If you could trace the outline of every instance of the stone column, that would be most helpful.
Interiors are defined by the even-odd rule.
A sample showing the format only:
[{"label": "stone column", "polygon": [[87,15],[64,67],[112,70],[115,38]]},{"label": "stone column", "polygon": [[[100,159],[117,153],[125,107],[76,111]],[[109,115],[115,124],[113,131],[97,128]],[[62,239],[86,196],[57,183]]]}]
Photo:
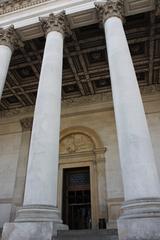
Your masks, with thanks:
[{"label": "stone column", "polygon": [[[0,65],[0,99],[1,99],[5,83],[6,78],[8,71],[9,66],[12,54],[12,53],[14,50],[16,48],[22,45],[22,44],[17,35],[14,29],[14,26],[12,25],[6,29],[0,29],[0,60],[1,58]],[[2,60],[3,58],[3,62]]]},{"label": "stone column", "polygon": [[151,140],[148,128],[143,105],[139,88],[132,60],[127,41],[123,27],[122,19],[123,15],[123,0],[118,0],[116,1],[110,0],[105,3],[97,3],[96,6],[99,10],[100,16],[103,21],[104,25],[109,64],[113,97],[115,115],[118,139],[120,158],[123,182],[125,199],[122,209],[123,211],[118,221],[119,240],[131,240],[135,239],[156,240],[160,239],[160,184],[155,162]]},{"label": "stone column", "polygon": [[44,31],[46,35],[46,41],[42,64],[37,96],[34,115],[33,122],[27,172],[23,207],[17,211],[14,227],[10,225],[7,230],[5,236],[3,233],[4,240],[9,231],[11,240],[18,240],[17,236],[22,237],[19,239],[28,240],[34,239],[43,240],[48,240],[55,239],[57,234],[57,230],[66,229],[62,222],[57,206],[57,188],[58,172],[59,150],[60,119],[61,105],[62,70],[63,52],[63,40],[66,29],[65,18],[64,12],[55,15],[51,13],[49,17],[40,19]]}]

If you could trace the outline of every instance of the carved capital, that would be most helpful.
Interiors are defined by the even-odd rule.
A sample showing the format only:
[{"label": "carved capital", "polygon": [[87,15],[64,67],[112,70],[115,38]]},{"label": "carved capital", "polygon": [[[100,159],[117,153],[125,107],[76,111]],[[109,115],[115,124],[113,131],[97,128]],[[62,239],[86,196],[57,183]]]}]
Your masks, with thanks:
[{"label": "carved capital", "polygon": [[0,29],[0,45],[4,45],[9,47],[12,51],[17,48],[22,47],[23,47],[23,43],[22,42],[19,38],[15,30],[13,25],[9,26],[8,28],[4,29]]},{"label": "carved capital", "polygon": [[124,14],[124,0],[109,0],[105,2],[99,2],[95,3],[95,7],[97,8],[100,20],[104,22],[108,19],[112,17],[117,17],[121,19],[123,22]]},{"label": "carved capital", "polygon": [[61,13],[54,15],[56,14],[51,13],[48,17],[39,18],[42,26],[43,32],[44,30],[44,32],[46,36],[49,32],[54,31],[60,32],[63,36],[67,33],[70,34],[70,31],[66,20],[65,11],[64,11],[60,12]]},{"label": "carved capital", "polygon": [[20,122],[22,127],[22,131],[28,131],[32,129],[33,119],[32,117],[28,117],[28,118],[21,119]]},{"label": "carved capital", "polygon": [[156,0],[156,16],[160,16],[160,0]]}]

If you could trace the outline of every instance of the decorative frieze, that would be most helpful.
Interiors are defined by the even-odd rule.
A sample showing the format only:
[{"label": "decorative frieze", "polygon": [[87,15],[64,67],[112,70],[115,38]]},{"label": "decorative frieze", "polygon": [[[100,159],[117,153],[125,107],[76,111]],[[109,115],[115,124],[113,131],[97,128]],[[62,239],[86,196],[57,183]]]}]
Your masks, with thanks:
[{"label": "decorative frieze", "polygon": [[7,14],[5,13],[13,12],[18,10],[23,9],[36,5],[50,1],[51,0],[29,0],[31,1],[25,0],[9,0],[5,1],[1,3],[0,4],[0,15]]},{"label": "decorative frieze", "polygon": [[90,138],[86,135],[79,133],[73,133],[75,134],[71,134],[61,140],[60,149],[60,153],[63,154],[71,154],[77,152],[90,151],[94,149],[95,148],[94,144]]},{"label": "decorative frieze", "polygon": [[[86,104],[93,104],[107,102],[111,102],[112,100],[112,95],[111,91],[107,93],[94,94],[96,95],[83,96],[78,98],[72,98],[66,99],[62,101],[62,107],[67,107],[82,106],[86,106]],[[29,115],[29,116],[33,115],[34,107],[35,106],[27,106],[29,107],[20,108],[9,110],[0,111],[0,118],[8,118],[19,117]],[[156,84],[158,85],[141,86],[140,88],[142,96],[151,96],[155,95],[155,94],[159,96],[160,92],[160,84]]]},{"label": "decorative frieze", "polygon": [[65,99],[62,101],[62,105],[63,107],[67,107],[72,106],[72,107],[76,106],[80,106],[80,105],[82,106],[88,104],[100,103],[103,102],[112,101],[112,93],[110,92],[106,93],[102,93],[93,95],[84,96],[77,98],[73,98]]},{"label": "decorative frieze", "polygon": [[110,0],[104,3],[103,2],[95,3],[95,7],[97,8],[100,20],[104,22],[111,17],[118,17],[122,19],[123,21],[124,13],[124,0],[120,0],[114,1],[115,0]]},{"label": "decorative frieze", "polygon": [[[44,3],[52,1],[50,0],[29,0],[31,1],[25,0],[3,0],[5,1],[0,1],[0,15],[6,14],[7,13],[14,12],[19,10],[24,9],[31,7],[33,7],[36,5],[44,4]],[[143,12],[151,11],[151,10],[155,9],[155,2],[160,0],[129,0],[125,1],[125,13],[127,16]],[[92,10],[91,11],[92,13]],[[89,20],[90,22],[90,19]]]},{"label": "decorative frieze", "polygon": [[8,28],[4,29],[0,29],[0,45],[4,45],[9,47],[12,51],[17,48],[20,47],[24,46],[23,45],[22,41],[20,40],[18,35],[17,35],[13,25],[9,26]]},{"label": "decorative frieze", "polygon": [[22,108],[18,108],[10,110],[0,111],[0,118],[9,118],[16,117],[20,117],[24,115],[24,116],[27,115],[33,115],[34,110],[34,106],[29,106]]},{"label": "decorative frieze", "polygon": [[48,17],[39,18],[40,22],[41,22],[42,28],[46,36],[49,32],[53,31],[56,31],[61,33],[63,35],[67,33],[69,34],[70,32],[69,27],[67,23],[66,18],[65,11],[64,11],[60,12],[61,13],[54,15],[56,14],[51,13]]}]

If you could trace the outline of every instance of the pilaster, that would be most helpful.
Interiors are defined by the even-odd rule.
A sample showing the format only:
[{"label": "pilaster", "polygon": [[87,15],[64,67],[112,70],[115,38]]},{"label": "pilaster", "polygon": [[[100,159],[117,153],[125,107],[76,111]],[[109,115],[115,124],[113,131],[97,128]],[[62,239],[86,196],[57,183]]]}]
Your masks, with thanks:
[{"label": "pilaster", "polygon": [[29,145],[30,141],[31,133],[33,119],[32,117],[28,117],[20,120],[21,125],[22,129],[21,142],[19,156],[17,166],[16,177],[13,195],[13,205],[12,207],[10,220],[13,221],[14,221],[16,214],[16,209],[17,207],[21,207],[23,203],[23,199],[24,193],[25,183],[27,168],[28,157],[29,149]]}]

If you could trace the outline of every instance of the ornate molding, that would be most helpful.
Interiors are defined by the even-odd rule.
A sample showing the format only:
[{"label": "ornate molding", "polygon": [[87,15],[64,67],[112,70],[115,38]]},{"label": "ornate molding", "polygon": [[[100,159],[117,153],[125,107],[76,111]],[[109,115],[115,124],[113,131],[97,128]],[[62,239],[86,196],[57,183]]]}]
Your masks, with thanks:
[{"label": "ornate molding", "polygon": [[22,131],[28,131],[32,129],[33,119],[32,117],[28,117],[28,118],[21,119],[20,122],[22,127]]},{"label": "ornate molding", "polygon": [[[110,91],[111,92],[96,94],[94,95],[84,96],[77,98],[70,98],[62,101],[62,105],[63,107],[67,107],[82,106],[88,104],[93,104],[107,102],[112,102],[112,92]],[[158,85],[141,86],[140,89],[142,96],[153,95],[157,93],[160,94],[160,84],[156,84]]]},{"label": "ornate molding", "polygon": [[159,16],[160,14],[160,0],[156,0],[156,15]]},{"label": "ornate molding", "polygon": [[82,106],[87,104],[91,104],[103,102],[112,101],[112,93],[110,92],[106,93],[102,93],[93,95],[84,96],[76,98],[70,98],[62,101],[62,106],[64,107],[73,106],[71,107],[82,105]]},{"label": "ornate molding", "polygon": [[97,9],[100,20],[104,22],[108,20],[111,17],[117,17],[123,20],[124,18],[124,0],[119,0],[115,1],[113,0],[108,0],[108,1],[104,3],[105,2],[99,2],[95,3],[95,6]]},{"label": "ornate molding", "polygon": [[151,95],[158,93],[160,93],[160,84],[158,84],[156,85],[142,86],[141,85],[140,89],[142,96]]},{"label": "ornate molding", "polygon": [[47,17],[39,18],[40,22],[41,22],[42,28],[46,36],[49,32],[53,31],[56,31],[61,33],[64,37],[64,34],[68,33],[69,35],[70,31],[67,23],[65,12],[66,11],[63,11],[57,14],[56,15],[52,13]]},{"label": "ornate molding", "polygon": [[[112,102],[112,95],[111,90],[110,92],[97,94],[94,95],[84,96],[77,98],[73,98],[67,99],[62,101],[62,107],[71,107],[82,106],[88,104],[93,104],[107,102]],[[18,108],[10,110],[8,110],[0,111],[0,119],[8,118],[12,118],[14,117],[19,118],[17,117],[22,118],[22,116],[32,116],[34,111],[34,106],[27,106],[29,107]],[[140,88],[142,96],[154,96],[154,94],[158,94],[159,97],[160,95],[160,84],[155,84],[157,85],[141,86]]]},{"label": "ornate molding", "polygon": [[0,15],[1,15],[11,12],[15,12],[15,11],[23,9],[36,5],[47,2],[51,1],[49,0],[29,0],[31,1],[25,0],[7,0],[7,1],[0,3]]},{"label": "ornate molding", "polygon": [[0,45],[4,45],[9,47],[12,51],[17,48],[20,47],[24,46],[23,45],[22,41],[19,38],[19,37],[16,32],[13,25],[9,26],[8,28],[4,29],[0,29]]},{"label": "ornate molding", "polygon": [[60,154],[70,154],[78,152],[91,151],[95,148],[94,144],[91,139],[87,135],[80,133],[76,132],[78,133],[73,133],[63,138],[60,142]]},{"label": "ornate molding", "polygon": [[11,118],[15,117],[18,118],[16,117],[22,118],[23,115],[25,117],[27,115],[32,116],[34,111],[34,106],[27,106],[27,107],[12,109],[13,110],[8,110],[0,111],[0,119],[5,118]]}]

